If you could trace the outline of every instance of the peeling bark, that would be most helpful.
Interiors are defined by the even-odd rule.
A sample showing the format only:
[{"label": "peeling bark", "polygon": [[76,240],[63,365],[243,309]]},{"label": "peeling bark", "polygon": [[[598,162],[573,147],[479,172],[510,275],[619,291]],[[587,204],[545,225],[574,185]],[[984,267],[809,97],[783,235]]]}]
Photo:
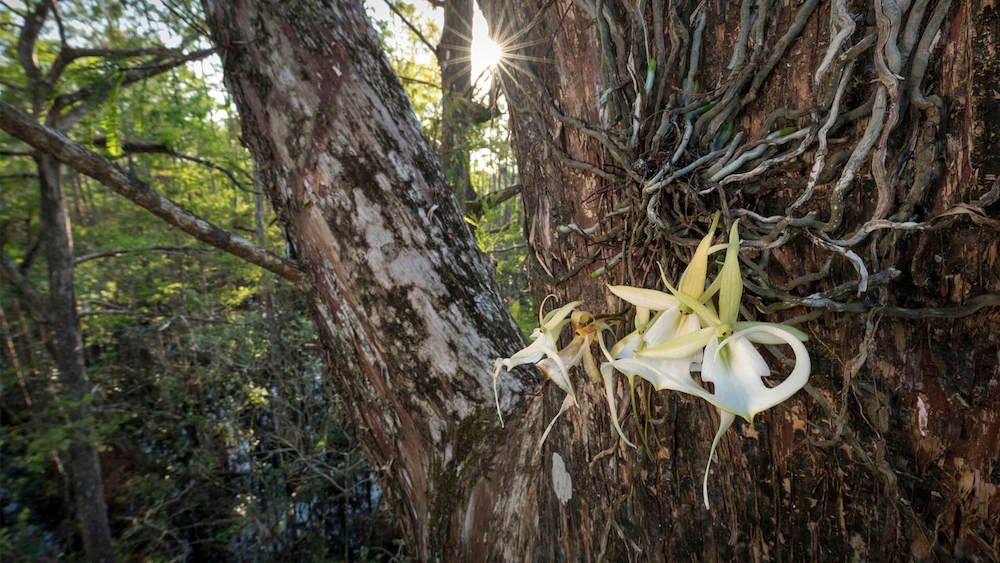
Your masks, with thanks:
[{"label": "peeling bark", "polygon": [[[501,300],[489,264],[480,253],[398,81],[385,59],[360,3],[320,3],[312,5],[248,2],[205,2],[215,42],[222,49],[227,86],[239,107],[245,141],[254,157],[261,179],[294,245],[311,287],[309,302],[328,365],[357,430],[356,437],[381,473],[413,553],[423,559],[467,559],[474,553],[506,553],[510,559],[526,549],[512,540],[535,541],[534,527],[523,512],[533,494],[527,472],[537,460],[528,440],[509,441],[511,433],[532,436],[538,417],[522,417],[521,427],[501,429],[492,404],[492,359],[517,349],[522,341]],[[532,375],[501,381],[505,410],[512,411],[535,379]],[[525,516],[529,533],[517,533]]]}]

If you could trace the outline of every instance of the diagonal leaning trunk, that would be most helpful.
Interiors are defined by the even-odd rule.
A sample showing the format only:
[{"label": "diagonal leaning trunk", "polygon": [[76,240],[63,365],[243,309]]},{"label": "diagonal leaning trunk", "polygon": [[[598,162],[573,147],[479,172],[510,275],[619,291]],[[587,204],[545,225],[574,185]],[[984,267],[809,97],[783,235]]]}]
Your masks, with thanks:
[{"label": "diagonal leaning trunk", "polygon": [[[260,176],[306,274],[310,306],[330,372],[339,387],[358,438],[379,472],[414,554],[423,559],[500,557],[507,559],[529,550],[523,543],[539,536],[531,514],[536,480],[530,469],[537,462],[533,439],[518,436],[537,436],[538,415],[521,417],[521,423],[501,430],[493,402],[491,361],[520,347],[522,339],[501,301],[490,266],[479,251],[397,79],[383,55],[360,2],[219,2],[204,3],[215,41],[222,50],[227,85],[240,111],[244,140],[252,153]],[[507,379],[502,385],[507,410],[533,389],[533,375]]]}]

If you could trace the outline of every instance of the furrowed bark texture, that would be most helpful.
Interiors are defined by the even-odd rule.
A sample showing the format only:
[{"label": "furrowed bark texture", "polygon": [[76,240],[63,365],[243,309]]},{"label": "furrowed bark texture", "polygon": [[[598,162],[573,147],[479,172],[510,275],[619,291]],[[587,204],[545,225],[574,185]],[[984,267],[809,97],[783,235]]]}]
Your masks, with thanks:
[{"label": "furrowed bark texture", "polygon": [[[716,209],[724,209],[724,223],[739,217],[749,244],[743,253],[748,266],[748,307],[758,320],[780,321],[799,316],[813,360],[811,388],[756,418],[755,424],[738,423],[721,441],[709,481],[712,512],[701,503],[701,480],[718,417],[713,407],[678,394],[643,392],[622,425],[636,442],[636,409],[647,443],[635,452],[617,444],[599,388],[574,377],[581,406],[563,415],[545,444],[543,476],[565,467],[572,482],[572,498],[562,503],[550,484],[542,484],[539,531],[558,540],[528,558],[586,560],[996,560],[1000,551],[1000,388],[997,207],[998,142],[997,61],[1000,19],[993,2],[879,2],[810,2],[707,2],[700,33],[698,1],[601,2],[481,0],[493,36],[520,44],[502,69],[527,217],[527,237],[537,262],[537,294],[585,300],[594,312],[615,311],[621,302],[608,302],[604,282],[660,287],[655,262],[660,260],[673,280]],[[705,167],[662,189],[658,208],[631,173],[646,181],[662,169],[674,171],[715,149],[712,142],[727,123],[747,141],[790,125],[814,136],[806,152],[763,174],[719,186],[703,177]],[[816,155],[815,135],[829,112],[839,76],[855,46],[855,66],[847,79],[837,125],[812,199],[791,216],[819,218],[762,251],[774,239],[737,208],[779,217],[805,190]],[[838,179],[869,123],[877,88],[898,87],[898,120],[886,139],[887,193],[880,189],[877,148],[862,160],[838,196]],[[874,272],[895,276],[892,282],[857,293],[858,274],[845,254],[831,255],[817,240],[846,240],[869,217],[927,223],[923,230],[888,231],[848,244]],[[835,56],[824,82],[813,78],[839,25],[831,26],[831,7],[843,3],[855,27]],[[589,237],[556,232],[557,225],[592,226],[624,202],[644,211],[628,215],[621,235],[607,234],[621,221],[611,220]],[[845,283],[854,283],[829,303],[804,307],[789,299],[817,295]],[[897,44],[904,52],[896,83],[878,70]],[[610,275],[594,280],[587,275],[622,251],[624,256]],[[669,162],[685,134],[685,116],[691,116],[691,139],[672,169]],[[657,144],[652,143],[670,98],[675,115]],[[631,144],[634,101],[641,92],[638,144]],[[667,224],[661,229],[642,225],[648,204]],[[643,92],[649,52],[657,62],[651,91]],[[546,417],[558,410],[560,393],[547,392]],[[843,196],[841,227],[833,227],[837,197]],[[748,39],[739,58],[742,7]],[[778,356],[767,356],[773,371],[787,373]],[[757,292],[763,278],[780,291]],[[697,66],[687,82],[697,35]],[[766,154],[773,156],[794,149],[797,141]],[[758,157],[736,171],[747,172],[763,161]],[[712,112],[724,114],[713,130]],[[978,302],[993,304],[970,315]],[[910,18],[916,34],[903,33]]]},{"label": "furrowed bark texture", "polygon": [[[360,2],[204,2],[214,41],[221,49],[227,85],[240,110],[244,140],[254,157],[259,176],[283,222],[310,286],[309,302],[331,374],[340,389],[360,442],[376,467],[398,515],[412,553],[422,559],[474,560],[515,558],[531,550],[525,543],[538,538],[533,500],[539,494],[532,471],[539,455],[534,448],[540,420],[537,410],[500,430],[491,387],[492,360],[520,348],[521,339],[501,301],[488,262],[481,255],[398,82],[386,61]],[[534,391],[536,376],[527,373],[502,381],[505,411],[509,414],[523,395]]]}]

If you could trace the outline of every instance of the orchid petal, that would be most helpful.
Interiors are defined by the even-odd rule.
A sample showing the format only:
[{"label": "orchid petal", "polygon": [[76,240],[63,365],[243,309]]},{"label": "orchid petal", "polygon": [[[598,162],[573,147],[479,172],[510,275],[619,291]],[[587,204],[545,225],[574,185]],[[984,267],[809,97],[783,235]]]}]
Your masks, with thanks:
[{"label": "orchid petal", "polygon": [[[772,407],[789,398],[807,382],[811,366],[805,346],[791,333],[771,326],[756,326],[736,333],[720,342],[713,338],[706,346],[702,366],[702,381],[714,383],[715,391],[706,400],[751,422],[755,414]],[[796,362],[792,372],[777,386],[769,389],[760,378],[768,376],[770,371],[763,359],[752,345],[748,337],[763,331],[791,346],[795,354]],[[722,356],[723,349],[728,347],[726,357]]]},{"label": "orchid petal", "polygon": [[714,336],[715,328],[708,327],[681,336],[677,336],[665,343],[654,347],[649,347],[636,353],[637,357],[664,359],[678,359],[687,357],[703,349]]},{"label": "orchid petal", "polygon": [[[687,307],[697,314],[707,324],[713,326],[717,326],[721,324],[719,317],[708,307],[697,300],[678,291],[667,282],[664,275],[663,280],[665,285],[681,304]],[[662,275],[662,267],[661,269],[661,277]]]},{"label": "orchid petal", "polygon": [[608,286],[609,290],[618,297],[638,307],[643,307],[652,310],[661,311],[676,307],[678,303],[677,298],[661,291],[654,290],[622,285],[616,286]]},{"label": "orchid petal", "polygon": [[720,215],[716,213],[708,233],[701,241],[679,281],[679,291],[687,295],[696,298],[704,292],[708,265],[708,255]]},{"label": "orchid petal", "polygon": [[707,399],[711,398],[710,394],[691,379],[689,369],[690,361],[686,359],[660,360],[637,358],[625,358],[613,361],[612,366],[627,375],[637,375],[650,382],[656,390],[671,389]]},{"label": "orchid petal", "polygon": [[549,433],[553,427],[557,419],[571,406],[575,404],[575,398],[571,395],[567,395],[564,399],[559,410],[547,427],[538,443],[538,448],[540,449],[544,443]]},{"label": "orchid petal", "polygon": [[738,316],[743,287],[738,258],[740,241],[738,234],[738,221],[733,224],[730,232],[729,243],[723,266],[719,274],[720,281],[719,304],[719,315],[722,323],[731,325],[736,322]]},{"label": "orchid petal", "polygon": [[569,395],[575,395],[572,385],[569,378],[568,369],[579,364],[583,356],[584,344],[588,339],[583,336],[576,336],[571,343],[557,353],[553,350],[547,350],[546,354],[548,357],[537,363],[537,367],[562,390]]},{"label": "orchid petal", "polygon": [[795,364],[791,373],[780,383],[774,387],[767,388],[760,382],[764,389],[756,394],[752,403],[753,407],[751,415],[768,409],[788,399],[806,384],[811,370],[810,358],[805,347],[794,334],[784,330],[769,326],[758,326],[734,334],[722,342],[721,346],[726,345],[726,341],[739,336],[746,337],[759,332],[766,332],[782,340],[792,348],[795,356]]},{"label": "orchid petal", "polygon": [[501,360],[507,372],[512,368],[520,365],[536,363],[541,360],[552,347],[548,343],[544,337],[539,337],[526,347],[518,351],[510,357]]},{"label": "orchid petal", "polygon": [[[776,328],[792,334],[799,340],[803,342],[807,341],[808,337],[805,333],[798,329],[789,325],[775,323],[761,322],[738,322],[731,325],[736,332],[759,326],[767,326]],[[769,333],[755,333],[747,337],[752,342],[760,344],[782,344],[786,341],[774,336]]]},{"label": "orchid petal", "polygon": [[707,484],[711,466],[712,459],[717,446],[721,438],[730,427],[735,419],[734,414],[721,408],[718,409],[720,416],[720,422],[719,427],[712,444],[703,482],[703,496],[706,509],[710,509],[709,501],[708,497]]},{"label": "orchid petal", "polygon": [[494,364],[493,376],[492,381],[498,415],[502,429],[504,424],[500,405],[497,384],[497,380],[500,368],[502,365],[503,359],[498,358]]},{"label": "orchid petal", "polygon": [[678,324],[678,326],[675,337],[689,334],[697,331],[702,328],[699,317],[697,315],[689,314],[684,314]]},{"label": "orchid petal", "polygon": [[638,330],[644,328],[649,324],[650,316],[650,309],[643,307],[636,307],[636,311],[634,321],[635,328]]},{"label": "orchid petal", "polygon": [[575,308],[583,303],[582,301],[575,301],[552,311],[545,315],[540,324],[542,329],[549,332],[553,332],[562,322]]},{"label": "orchid petal", "polygon": [[640,336],[636,330],[623,338],[613,345],[610,351],[606,356],[609,361],[625,357],[632,357],[640,342]]},{"label": "orchid petal", "polygon": [[675,335],[678,327],[678,323],[681,314],[679,308],[675,307],[660,313],[646,331],[642,338],[648,345],[655,346],[664,343]]},{"label": "orchid petal", "polygon": [[585,372],[590,376],[591,382],[595,383],[600,382],[602,378],[590,349],[590,347],[592,336],[588,336],[584,345],[583,356],[583,361]]},{"label": "orchid petal", "polygon": [[494,362],[493,381],[493,387],[498,414],[502,428],[504,425],[499,400],[497,384],[497,380],[500,368],[503,367],[509,372],[513,367],[526,364],[533,364],[538,362],[551,352],[554,352],[554,342],[550,345],[547,343],[553,338],[548,338],[542,333],[536,329],[533,335],[534,340],[531,344],[520,350],[508,358],[499,358]]}]

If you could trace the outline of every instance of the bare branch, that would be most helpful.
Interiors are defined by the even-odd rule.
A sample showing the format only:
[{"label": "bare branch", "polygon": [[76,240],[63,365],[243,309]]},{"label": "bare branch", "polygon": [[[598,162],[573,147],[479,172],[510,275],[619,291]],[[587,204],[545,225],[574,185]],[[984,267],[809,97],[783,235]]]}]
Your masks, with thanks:
[{"label": "bare branch", "polygon": [[[122,145],[122,151],[126,154],[165,154],[175,158],[196,163],[223,173],[240,189],[244,191],[257,193],[235,177],[237,172],[250,180],[250,174],[239,168],[231,169],[217,164],[209,160],[176,152],[164,143],[136,140],[127,140]],[[107,140],[104,136],[93,139],[93,145],[104,148],[107,144]]]},{"label": "bare branch", "polygon": [[16,265],[5,254],[0,257],[0,278],[15,286],[22,296],[26,307],[34,320],[42,325],[48,326],[50,322],[47,309],[43,301],[27,278]]},{"label": "bare branch", "polygon": [[304,288],[306,283],[302,271],[292,262],[259,248],[250,241],[235,235],[195,215],[185,208],[153,190],[149,185],[130,175],[105,158],[75,142],[58,132],[37,122],[8,104],[0,101],[0,128],[78,171],[93,178],[187,233],[202,241],[264,268]]},{"label": "bare branch", "polygon": [[196,247],[155,246],[148,246],[135,248],[96,252],[83,255],[74,259],[74,265],[78,265],[85,262],[93,260],[112,257],[116,257],[125,254],[139,252],[157,251],[160,252],[175,252],[179,253],[190,252],[204,252],[204,249]]},{"label": "bare branch", "polygon": [[[73,92],[56,97],[49,112],[46,123],[59,129],[64,130],[82,116],[93,102],[86,102],[95,89],[96,85],[87,85]],[[189,54],[146,66],[136,68],[128,71],[122,80],[121,85],[126,86],[167,71],[192,61],[204,58],[215,52],[215,48],[210,48],[193,52]],[[64,111],[63,110],[79,102],[84,102],[75,108]]]},{"label": "bare branch", "polygon": [[391,0],[383,0],[387,6],[396,16],[400,18],[403,22],[417,37],[436,57],[438,52],[436,47],[431,43],[415,25],[409,21],[406,17],[395,5]]},{"label": "bare branch", "polygon": [[148,56],[171,57],[177,57],[182,55],[170,49],[161,46],[148,48],[124,49],[78,48],[64,47],[59,54],[46,74],[45,81],[53,85],[58,78],[69,64],[81,58],[92,57],[115,58],[124,58]]},{"label": "bare branch", "polygon": [[483,213],[485,207],[494,207],[512,198],[521,194],[522,189],[520,184],[514,184],[504,189],[487,194],[478,200],[471,202],[462,202],[466,205],[468,212],[472,215],[479,215]]},{"label": "bare branch", "polygon": [[407,76],[402,75],[398,75],[400,79],[404,82],[410,82],[420,84],[429,87],[441,90],[441,85],[437,84],[427,81]]},{"label": "bare branch", "polygon": [[16,90],[24,92],[28,91],[28,88],[21,86],[6,80],[0,79],[0,85],[4,86],[13,90]]},{"label": "bare branch", "polygon": [[41,72],[35,59],[34,48],[48,12],[50,2],[42,0],[36,6],[26,17],[18,38],[17,51],[18,60],[30,81],[34,82],[41,78]]}]

